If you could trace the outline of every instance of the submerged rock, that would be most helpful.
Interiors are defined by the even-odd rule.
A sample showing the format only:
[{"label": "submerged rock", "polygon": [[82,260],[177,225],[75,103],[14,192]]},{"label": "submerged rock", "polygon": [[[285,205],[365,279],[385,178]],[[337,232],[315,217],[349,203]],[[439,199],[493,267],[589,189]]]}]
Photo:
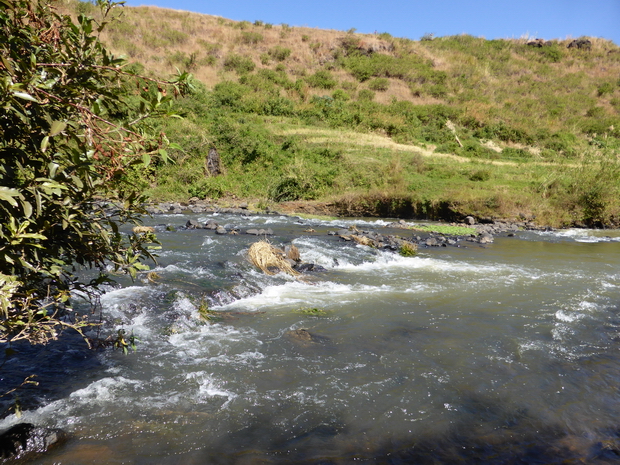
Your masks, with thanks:
[{"label": "submerged rock", "polygon": [[321,344],[329,341],[329,338],[323,336],[319,336],[311,333],[306,329],[298,329],[296,330],[292,330],[285,333],[287,337],[295,342],[299,343],[303,345],[317,344]]},{"label": "submerged rock", "polygon": [[301,263],[303,264],[298,264],[293,268],[297,271],[301,273],[312,272],[323,272],[328,271],[323,267],[319,265],[311,263]]},{"label": "submerged rock", "polygon": [[32,455],[44,453],[50,448],[65,442],[68,438],[67,434],[63,431],[59,429],[55,429],[39,427],[29,423],[20,423],[12,427],[0,435],[0,458],[5,459],[22,459],[30,457]]},{"label": "submerged rock", "polygon": [[203,225],[199,222],[192,219],[191,219],[187,221],[185,227],[188,229],[199,229],[203,228]]}]

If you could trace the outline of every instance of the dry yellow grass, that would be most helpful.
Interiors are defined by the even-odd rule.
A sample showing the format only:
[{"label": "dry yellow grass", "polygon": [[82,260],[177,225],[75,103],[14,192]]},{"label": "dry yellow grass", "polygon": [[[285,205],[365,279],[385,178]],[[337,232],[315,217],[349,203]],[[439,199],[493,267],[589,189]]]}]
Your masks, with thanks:
[{"label": "dry yellow grass", "polygon": [[267,241],[260,241],[251,245],[248,251],[248,257],[251,262],[265,273],[269,275],[277,274],[273,270],[275,269],[286,273],[293,276],[299,275],[299,272],[293,269],[283,256],[282,251],[276,248]]},{"label": "dry yellow grass", "polygon": [[349,237],[355,242],[361,245],[372,247],[374,246],[373,241],[369,238],[365,236],[351,235],[347,237]]}]

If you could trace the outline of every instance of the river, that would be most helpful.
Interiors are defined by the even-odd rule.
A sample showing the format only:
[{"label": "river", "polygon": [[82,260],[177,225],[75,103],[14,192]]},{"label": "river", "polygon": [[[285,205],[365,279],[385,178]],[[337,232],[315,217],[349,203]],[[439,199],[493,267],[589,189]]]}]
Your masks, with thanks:
[{"label": "river", "polygon": [[[0,430],[22,421],[63,429],[73,436],[67,444],[30,463],[45,464],[97,464],[416,463],[611,463],[620,462],[620,231],[569,230],[545,232],[523,231],[485,245],[462,241],[458,247],[422,247],[414,258],[345,241],[327,233],[354,225],[360,229],[383,230],[390,220],[370,219],[309,220],[275,215],[160,215],[146,223],[182,226],[189,219],[239,226],[240,235],[216,235],[212,230],[158,230],[163,247],[154,270],[160,278],[152,284],[143,276],[135,282],[121,281],[100,298],[106,333],[122,329],[138,338],[138,350],[127,355],[115,350],[86,351],[72,335],[45,348],[21,347],[2,369],[4,383],[35,372],[41,385],[19,395],[27,408],[20,419],[11,414],[0,421]],[[273,228],[272,244],[295,243],[303,259],[326,269],[296,277],[263,274],[246,259],[247,249],[258,237],[242,234],[246,228]],[[200,304],[215,312],[210,322],[200,317]],[[388,231],[407,237],[412,231]]]}]

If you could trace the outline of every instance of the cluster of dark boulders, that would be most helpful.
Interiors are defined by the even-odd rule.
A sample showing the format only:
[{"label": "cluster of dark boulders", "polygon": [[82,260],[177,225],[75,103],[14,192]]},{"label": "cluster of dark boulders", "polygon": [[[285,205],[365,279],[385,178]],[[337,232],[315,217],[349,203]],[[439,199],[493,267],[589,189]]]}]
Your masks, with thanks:
[{"label": "cluster of dark boulders", "polygon": [[553,42],[549,41],[545,41],[544,39],[538,38],[527,42],[527,44],[526,45],[539,48],[544,47],[548,47],[553,45]]},{"label": "cluster of dark boulders", "polygon": [[[518,222],[488,220],[484,223],[477,222],[474,217],[468,216],[459,224],[452,223],[451,226],[467,226],[475,229],[477,233],[466,235],[448,235],[437,233],[416,231],[417,235],[407,239],[398,236],[381,234],[375,232],[343,229],[336,231],[332,231],[328,234],[339,236],[347,241],[352,241],[377,248],[387,248],[393,250],[399,250],[405,241],[424,247],[437,247],[458,246],[463,242],[475,243],[484,245],[494,242],[494,236],[501,234],[512,236],[515,232],[523,230],[550,230],[538,226],[530,220],[524,218]],[[402,220],[392,223],[386,226],[392,229],[401,229],[412,230],[412,225]]]},{"label": "cluster of dark boulders", "polygon": [[[238,226],[229,224],[223,225],[212,219],[210,219],[204,224],[195,220],[191,219],[186,222],[185,227],[187,229],[201,229],[214,230],[216,234],[222,235],[229,234],[239,234],[241,230]],[[251,228],[246,230],[244,234],[259,236],[266,236],[274,234],[272,228],[262,229]]]},{"label": "cluster of dark boulders", "polygon": [[248,214],[248,202],[240,202],[236,207],[221,207],[207,201],[193,197],[187,202],[168,202],[151,205],[147,205],[145,208],[149,214],[185,214],[192,213],[196,214],[205,213],[244,214]]},{"label": "cluster of dark boulders", "polygon": [[[590,40],[584,38],[572,40],[567,46],[568,49],[574,48],[586,50],[591,50],[592,44]],[[540,38],[536,38],[526,43],[526,45],[539,48],[552,46],[555,43],[551,41],[546,41]]]},{"label": "cluster of dark boulders", "polygon": [[572,41],[567,45],[567,48],[574,48],[586,50],[591,50],[592,44],[591,40],[585,39],[576,39]]}]

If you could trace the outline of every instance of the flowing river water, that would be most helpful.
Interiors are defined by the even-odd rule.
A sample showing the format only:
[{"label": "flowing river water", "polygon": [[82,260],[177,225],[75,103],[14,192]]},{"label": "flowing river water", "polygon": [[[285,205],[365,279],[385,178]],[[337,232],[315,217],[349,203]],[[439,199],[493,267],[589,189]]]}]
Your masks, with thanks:
[{"label": "flowing river water", "polygon": [[[139,339],[137,352],[87,351],[71,336],[43,348],[20,347],[1,369],[4,384],[37,373],[40,385],[19,395],[27,410],[19,420],[13,414],[0,421],[0,430],[22,421],[63,429],[72,435],[67,444],[31,462],[43,464],[172,464],[337,463],[618,463],[620,455],[620,231],[569,230],[549,232],[517,232],[514,237],[499,236],[487,246],[463,241],[459,247],[421,247],[417,256],[407,258],[391,252],[343,241],[327,232],[349,227],[382,230],[390,221],[356,219],[331,221],[309,220],[273,215],[243,217],[230,215],[161,215],[148,221],[183,226],[188,219],[240,226],[240,235],[217,235],[205,229],[158,232],[163,247],[155,270],[160,278],[155,284],[142,279],[110,288],[101,298],[105,328],[131,331]],[[246,228],[273,228],[272,244],[294,243],[305,261],[320,265],[327,270],[298,277],[264,275],[246,260],[247,249],[258,237],[242,234]],[[205,323],[198,312],[202,302],[221,316]],[[412,231],[390,231],[406,238]]]}]

